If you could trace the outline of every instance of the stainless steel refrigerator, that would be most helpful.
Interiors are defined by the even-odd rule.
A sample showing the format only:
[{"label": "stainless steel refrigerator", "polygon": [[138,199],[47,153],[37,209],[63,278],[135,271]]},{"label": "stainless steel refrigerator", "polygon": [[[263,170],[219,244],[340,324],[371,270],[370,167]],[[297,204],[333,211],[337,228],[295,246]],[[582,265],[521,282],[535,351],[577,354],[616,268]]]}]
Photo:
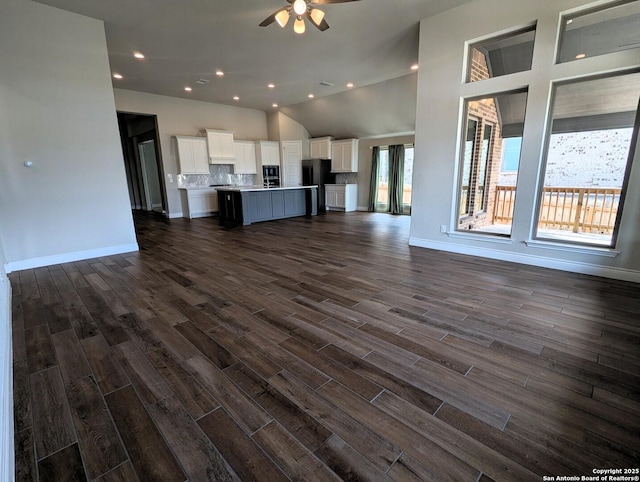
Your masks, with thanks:
[{"label": "stainless steel refrigerator", "polygon": [[302,160],[302,177],[303,185],[317,185],[318,201],[318,213],[322,213],[326,212],[325,195],[325,184],[335,184],[335,174],[331,173],[331,161],[326,159],[309,159],[305,160]]}]

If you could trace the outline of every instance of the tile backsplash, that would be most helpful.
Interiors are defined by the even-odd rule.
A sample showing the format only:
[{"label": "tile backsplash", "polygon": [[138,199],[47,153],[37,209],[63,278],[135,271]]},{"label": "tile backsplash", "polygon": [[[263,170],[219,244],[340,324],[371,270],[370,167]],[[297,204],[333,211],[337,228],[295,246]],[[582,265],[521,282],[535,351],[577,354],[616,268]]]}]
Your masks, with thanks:
[{"label": "tile backsplash", "polygon": [[357,173],[339,173],[337,174],[336,175],[336,184],[357,184],[358,182],[358,178]]},{"label": "tile backsplash", "polygon": [[233,174],[234,167],[230,164],[224,165],[209,165],[210,174],[177,174],[177,180],[178,188],[183,188],[206,187],[215,184],[226,184],[244,186],[255,185],[257,182],[257,175],[253,174]]}]

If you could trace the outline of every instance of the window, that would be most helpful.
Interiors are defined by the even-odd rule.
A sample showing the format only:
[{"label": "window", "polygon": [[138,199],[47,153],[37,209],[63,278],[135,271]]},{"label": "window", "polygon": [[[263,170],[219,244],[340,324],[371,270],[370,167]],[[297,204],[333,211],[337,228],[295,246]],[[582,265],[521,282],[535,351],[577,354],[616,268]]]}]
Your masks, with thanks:
[{"label": "window", "polygon": [[[381,147],[379,152],[378,171],[377,202],[375,210],[381,212],[388,212],[389,206],[389,152],[388,147]],[[414,146],[405,146],[404,158],[403,187],[403,210],[404,214],[410,214],[411,210],[412,190],[413,161],[414,157]]]},{"label": "window", "polygon": [[542,190],[539,194],[539,205],[536,234],[536,238],[573,243],[613,247],[621,213],[622,201],[632,158],[632,140],[638,128],[636,120],[640,91],[640,72],[634,72],[608,77],[604,77],[556,85],[550,132],[547,141],[547,151]]},{"label": "window", "polygon": [[467,71],[467,82],[474,82],[519,72],[530,70],[532,62],[535,33],[535,26],[529,28],[470,45],[469,64]]},{"label": "window", "polygon": [[617,2],[614,6],[562,18],[562,25],[563,29],[559,46],[557,63],[562,63],[634,48],[640,46],[640,2],[636,1]]},{"label": "window", "polygon": [[[520,142],[508,142],[508,138],[521,140],[527,97],[527,90],[521,90],[475,99],[467,100],[465,105],[466,119],[460,168],[460,176],[458,192],[458,223],[457,230],[472,231],[488,234],[503,235],[510,235],[515,197],[515,189],[520,153]],[[510,171],[507,182],[502,171],[505,164],[509,164]],[[505,161],[505,153],[510,157]],[[507,134],[513,137],[506,138]]]}]

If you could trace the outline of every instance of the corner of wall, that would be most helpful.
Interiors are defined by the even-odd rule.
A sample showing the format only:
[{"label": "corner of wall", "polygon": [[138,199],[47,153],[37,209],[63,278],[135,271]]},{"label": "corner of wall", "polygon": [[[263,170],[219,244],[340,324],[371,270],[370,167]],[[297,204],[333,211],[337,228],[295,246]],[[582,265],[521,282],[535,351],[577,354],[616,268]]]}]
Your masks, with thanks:
[{"label": "corner of wall", "polygon": [[2,245],[0,240],[0,365],[0,480],[14,481],[14,443],[13,410],[12,346],[11,285],[5,271],[5,260]]}]

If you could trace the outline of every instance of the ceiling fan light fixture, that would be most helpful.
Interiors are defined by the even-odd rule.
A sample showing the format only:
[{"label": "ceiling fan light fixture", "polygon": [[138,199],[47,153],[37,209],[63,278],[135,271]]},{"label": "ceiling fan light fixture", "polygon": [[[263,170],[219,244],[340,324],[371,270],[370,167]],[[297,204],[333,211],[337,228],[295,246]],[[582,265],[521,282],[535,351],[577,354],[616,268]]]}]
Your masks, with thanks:
[{"label": "ceiling fan light fixture", "polygon": [[294,32],[298,34],[303,34],[305,31],[305,26],[304,21],[301,16],[297,16],[297,17],[294,23]]},{"label": "ceiling fan light fixture", "polygon": [[295,0],[293,4],[293,9],[296,14],[296,15],[300,16],[306,13],[307,11],[307,3],[303,0]]},{"label": "ceiling fan light fixture", "polygon": [[286,10],[281,10],[275,17],[275,19],[280,27],[284,28],[287,24],[290,18],[290,13]]},{"label": "ceiling fan light fixture", "polygon": [[320,25],[325,15],[326,14],[322,11],[316,8],[317,9],[312,9],[310,13],[310,16],[312,20],[316,25]]}]

